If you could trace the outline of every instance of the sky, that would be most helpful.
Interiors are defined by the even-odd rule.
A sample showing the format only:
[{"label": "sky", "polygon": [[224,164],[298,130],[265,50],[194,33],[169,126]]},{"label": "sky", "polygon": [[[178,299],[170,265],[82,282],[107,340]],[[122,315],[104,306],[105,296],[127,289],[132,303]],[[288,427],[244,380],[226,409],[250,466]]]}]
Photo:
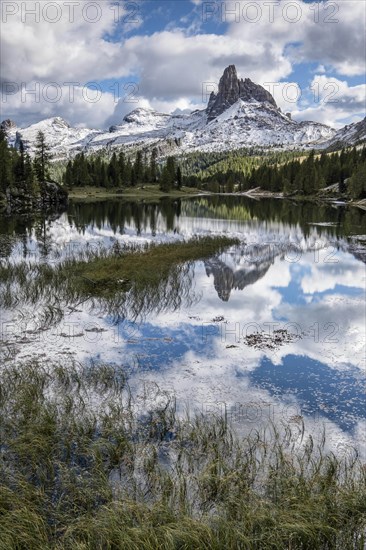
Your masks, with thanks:
[{"label": "sky", "polygon": [[359,0],[345,0],[314,2],[302,0],[213,1],[193,0],[135,0],[131,2],[103,0],[45,0],[39,1],[1,0],[1,119],[10,118],[23,127],[43,119],[58,116],[77,127],[104,128],[120,123],[125,115],[138,107],[151,108],[167,113],[188,111],[206,108],[209,93],[215,90],[225,67],[235,63],[239,78],[249,78],[270,91],[283,111],[290,112],[295,120],[313,120],[338,128],[364,118],[366,113],[365,59],[366,2]]}]

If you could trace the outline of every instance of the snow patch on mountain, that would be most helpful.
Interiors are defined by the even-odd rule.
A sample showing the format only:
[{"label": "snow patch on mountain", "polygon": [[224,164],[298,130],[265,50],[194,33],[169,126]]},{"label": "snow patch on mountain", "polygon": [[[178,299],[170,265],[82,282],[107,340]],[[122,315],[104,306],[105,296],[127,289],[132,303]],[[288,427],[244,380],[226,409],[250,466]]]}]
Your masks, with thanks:
[{"label": "snow patch on mountain", "polygon": [[338,132],[334,129],[316,122],[297,122],[278,108],[272,96],[261,87],[248,80],[238,80],[234,65],[225,70],[220,82],[218,94],[212,94],[207,108],[186,114],[167,114],[144,108],[137,108],[124,117],[120,124],[113,125],[107,130],[95,130],[84,128],[73,128],[60,117],[46,119],[23,129],[17,128],[9,120],[4,122],[10,143],[17,147],[22,139],[26,149],[33,155],[37,132],[43,131],[54,155],[54,160],[69,158],[82,151],[88,153],[105,152],[109,153],[125,148],[150,148],[157,146],[160,158],[169,154],[178,154],[198,151],[214,152],[253,147],[281,149],[323,149],[337,143],[352,144],[366,138],[366,119],[358,123],[347,126]]},{"label": "snow patch on mountain", "polygon": [[366,116],[364,119],[356,123],[349,124],[337,131],[329,143],[326,143],[326,146],[333,147],[340,147],[344,145],[355,145],[356,143],[366,141]]},{"label": "snow patch on mountain", "polygon": [[85,128],[75,128],[70,126],[65,120],[60,117],[56,117],[43,120],[26,128],[21,129],[14,126],[8,130],[8,136],[10,144],[18,147],[21,139],[26,149],[32,156],[35,151],[35,144],[38,132],[41,131],[45,134],[47,144],[52,148],[53,160],[63,159],[76,154],[81,151],[86,149],[88,144],[99,131]]}]

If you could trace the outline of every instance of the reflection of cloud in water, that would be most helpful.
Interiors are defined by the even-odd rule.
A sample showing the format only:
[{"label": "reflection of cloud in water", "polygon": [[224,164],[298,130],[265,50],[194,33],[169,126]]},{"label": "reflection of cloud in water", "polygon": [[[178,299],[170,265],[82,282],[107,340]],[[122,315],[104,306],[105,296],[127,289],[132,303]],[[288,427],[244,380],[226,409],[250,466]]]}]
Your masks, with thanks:
[{"label": "reflection of cloud in water", "polygon": [[364,379],[360,372],[351,366],[347,370],[335,371],[326,364],[303,356],[288,355],[283,358],[281,364],[274,365],[267,357],[262,358],[259,366],[249,374],[249,378],[253,384],[268,390],[270,394],[280,397],[289,393],[296,396],[303,412],[308,415],[321,411],[326,418],[337,424],[343,430],[352,432],[360,418],[366,419],[366,410],[364,388]]},{"label": "reflection of cloud in water", "polygon": [[[365,369],[363,344],[365,320],[363,296],[365,285],[365,265],[357,260],[359,253],[346,239],[337,239],[337,249],[330,248],[336,238],[332,232],[312,226],[305,235],[299,225],[254,220],[244,221],[191,217],[187,214],[179,218],[179,234],[166,230],[166,220],[158,214],[153,230],[142,222],[138,237],[134,221],[124,221],[122,234],[105,220],[79,228],[65,215],[51,224],[49,235],[54,247],[65,254],[69,241],[75,242],[75,249],[102,244],[110,247],[117,239],[123,243],[172,240],[199,234],[230,234],[239,236],[243,244],[207,261],[196,263],[192,289],[198,298],[196,302],[179,303],[178,308],[168,307],[158,313],[154,305],[149,309],[145,322],[131,323],[131,316],[116,324],[116,318],[97,307],[93,312],[82,305],[75,311],[69,312],[58,332],[67,333],[66,321],[78,336],[51,338],[51,334],[26,335],[28,342],[17,339],[20,356],[35,355],[57,359],[71,353],[78,360],[94,359],[131,366],[131,383],[137,387],[141,379],[150,379],[176,393],[181,403],[185,400],[203,407],[222,401],[232,410],[239,403],[267,403],[281,411],[288,406],[303,413],[311,424],[311,413],[316,410],[318,418],[313,420],[314,429],[319,428],[320,420],[326,420],[327,426],[337,437],[349,442],[354,438],[360,442],[364,436],[365,412],[362,406],[362,377]],[[274,350],[257,350],[246,346],[241,337],[250,323],[264,331],[276,322],[281,329],[288,323],[298,327],[303,336]],[[99,332],[88,332],[86,327],[94,323],[103,330]],[[211,321],[221,316],[224,320],[218,324]],[[332,323],[337,323],[336,332],[332,335]],[[12,318],[8,311],[1,319]],[[239,347],[229,349],[225,346],[234,344]]]}]

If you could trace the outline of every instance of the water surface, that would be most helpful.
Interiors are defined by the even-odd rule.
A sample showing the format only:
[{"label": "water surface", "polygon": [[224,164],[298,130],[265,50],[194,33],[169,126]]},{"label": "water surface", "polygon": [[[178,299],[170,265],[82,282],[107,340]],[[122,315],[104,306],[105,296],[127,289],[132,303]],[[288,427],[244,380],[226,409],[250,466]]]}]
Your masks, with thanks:
[{"label": "water surface", "polygon": [[295,424],[302,417],[315,435],[325,426],[335,446],[355,444],[364,452],[366,427],[365,394],[365,300],[366,216],[364,211],[339,205],[316,205],[310,202],[298,204],[288,201],[223,196],[161,201],[157,203],[110,200],[95,202],[71,202],[67,212],[51,218],[2,218],[0,222],[0,256],[2,262],[56,262],[86,248],[110,247],[116,244],[157,242],[187,239],[195,235],[224,234],[239,237],[240,244],[206,261],[196,262],[182,270],[161,307],[155,306],[146,310],[108,311],[96,303],[63,304],[62,318],[45,322],[41,312],[44,302],[37,307],[20,302],[15,310],[7,307],[4,299],[1,308],[2,334],[0,351],[5,361],[36,357],[42,361],[70,358],[80,361],[113,362],[129,370],[132,387],[138,392],[150,390],[153,401],[165,390],[176,396],[181,406],[228,415],[237,426],[257,427],[263,420],[278,419]]}]

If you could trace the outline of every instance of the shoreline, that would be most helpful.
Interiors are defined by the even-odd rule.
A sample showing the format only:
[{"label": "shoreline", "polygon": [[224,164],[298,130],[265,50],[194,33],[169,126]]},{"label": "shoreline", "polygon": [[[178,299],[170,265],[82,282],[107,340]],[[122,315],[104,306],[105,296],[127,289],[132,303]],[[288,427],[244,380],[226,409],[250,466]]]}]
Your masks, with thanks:
[{"label": "shoreline", "polygon": [[192,198],[204,196],[218,196],[245,197],[258,200],[268,198],[301,202],[329,203],[357,207],[366,210],[366,199],[355,201],[348,199],[335,196],[307,195],[283,195],[283,193],[266,191],[258,188],[243,192],[223,193],[215,193],[198,189],[183,186],[181,190],[174,189],[168,192],[161,191],[157,186],[151,185],[145,185],[140,187],[132,188],[109,189],[93,187],[75,187],[68,191],[68,197],[72,200],[88,201],[93,202],[98,199],[107,200],[112,198],[136,200],[150,200],[168,198],[173,199]]}]

